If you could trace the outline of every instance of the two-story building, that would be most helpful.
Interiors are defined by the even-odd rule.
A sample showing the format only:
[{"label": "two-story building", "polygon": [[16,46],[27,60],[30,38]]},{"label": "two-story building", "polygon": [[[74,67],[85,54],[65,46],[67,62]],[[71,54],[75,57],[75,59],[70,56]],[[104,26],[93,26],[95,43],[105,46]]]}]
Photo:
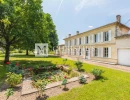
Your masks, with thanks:
[{"label": "two-story building", "polygon": [[[76,35],[71,36],[71,33],[67,38],[63,39],[65,40],[64,52],[64,56],[65,55],[73,57],[82,58],[87,60],[91,60],[103,62],[113,64],[118,64],[118,51],[119,47],[117,47],[117,42],[116,44],[117,38],[115,37],[117,37],[125,35],[129,35],[128,33],[130,29],[129,27],[121,23],[121,16],[119,15],[116,16],[117,21],[91,30],[81,33],[78,31],[77,30]],[[128,41],[124,42],[124,44],[129,44]],[[125,65],[130,65],[130,63],[128,64],[123,64]],[[128,51],[130,52],[130,49],[128,48],[129,49]],[[123,59],[126,60],[127,58]],[[118,44],[120,44],[119,41]],[[122,64],[124,63],[120,63]]]}]

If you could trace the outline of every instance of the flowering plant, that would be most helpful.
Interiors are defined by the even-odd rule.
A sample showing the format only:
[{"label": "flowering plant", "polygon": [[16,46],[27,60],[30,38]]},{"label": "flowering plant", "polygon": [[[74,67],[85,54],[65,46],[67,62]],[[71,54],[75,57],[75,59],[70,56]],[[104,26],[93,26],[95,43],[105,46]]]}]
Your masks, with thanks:
[{"label": "flowering plant", "polygon": [[6,62],[7,65],[11,64],[9,63],[11,62]]},{"label": "flowering plant", "polygon": [[62,89],[67,90],[66,83],[67,85],[67,77],[65,75],[64,78],[62,82],[62,85],[64,85],[64,88]]}]

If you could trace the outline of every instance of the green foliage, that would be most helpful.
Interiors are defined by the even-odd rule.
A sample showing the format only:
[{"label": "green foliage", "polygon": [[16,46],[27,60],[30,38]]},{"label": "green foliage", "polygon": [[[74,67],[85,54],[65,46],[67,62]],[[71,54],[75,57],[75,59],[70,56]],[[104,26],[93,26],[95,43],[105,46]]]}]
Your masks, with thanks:
[{"label": "green foliage", "polygon": [[45,80],[36,80],[38,81],[33,81],[32,85],[36,88],[37,88],[38,92],[39,92],[39,96],[42,96],[46,86],[48,82]]},{"label": "green foliage", "polygon": [[79,78],[79,82],[83,84],[85,84],[87,80],[82,74]]},{"label": "green foliage", "polygon": [[10,72],[18,74],[22,74],[22,76],[25,72],[24,69],[23,71],[19,65],[17,67],[15,62],[11,62],[9,65],[6,65],[6,69],[9,73]]},{"label": "green foliage", "polygon": [[79,76],[79,73],[72,71],[71,72],[69,76],[71,77],[75,77]]},{"label": "green foliage", "polygon": [[64,58],[66,59],[63,59],[63,65],[66,65],[66,63],[68,59]]},{"label": "green foliage", "polygon": [[[0,43],[0,47],[4,48],[6,52],[5,55],[5,62],[9,61],[9,51],[12,49],[17,48],[23,50],[28,50],[33,51],[35,42],[36,43],[48,43],[52,48],[57,46],[58,44],[58,37],[56,31],[55,26],[53,22],[50,14],[46,13],[43,12],[42,5],[42,0],[20,0],[1,0],[2,3],[0,3],[0,35],[1,39]],[[10,9],[7,9],[8,8]]]},{"label": "green foliage", "polygon": [[62,85],[66,85],[67,83],[67,79],[65,77],[63,81],[62,80]]},{"label": "green foliage", "polygon": [[92,73],[95,77],[95,79],[99,79],[101,76],[103,72],[104,74],[104,71],[100,69],[94,69],[93,68]]},{"label": "green foliage", "polygon": [[7,77],[6,82],[12,87],[13,87],[19,84],[20,82],[21,84],[22,79],[22,75],[21,74],[17,74],[9,72],[8,74],[7,72]]},{"label": "green foliage", "polygon": [[10,89],[7,89],[5,94],[6,96],[6,100],[12,95],[14,94],[14,92],[12,88],[8,88]]},{"label": "green foliage", "polygon": [[82,62],[78,61],[76,61],[75,64],[79,72],[80,71],[81,71],[83,64]]}]

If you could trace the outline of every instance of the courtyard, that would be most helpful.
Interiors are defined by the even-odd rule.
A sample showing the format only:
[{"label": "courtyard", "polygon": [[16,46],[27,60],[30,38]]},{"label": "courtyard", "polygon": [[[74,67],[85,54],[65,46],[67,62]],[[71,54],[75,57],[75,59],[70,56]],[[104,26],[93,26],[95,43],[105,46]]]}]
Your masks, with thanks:
[{"label": "courtyard", "polygon": [[[91,73],[94,68],[97,68],[102,70],[105,72],[102,74],[102,78],[98,80],[92,80],[88,78],[88,84],[78,85],[78,84],[74,82],[72,84],[74,85],[68,85],[69,90],[68,91],[64,91],[61,89],[60,88],[60,93],[55,94],[53,93],[58,91],[54,87],[54,91],[51,93],[50,98],[48,95],[47,100],[74,100],[72,99],[79,100],[120,100],[128,100],[129,97],[130,99],[130,81],[129,77],[130,73],[112,69],[106,68],[101,66],[83,63],[83,68],[85,72],[88,76],[92,77],[92,73]],[[37,58],[33,55],[28,56],[22,55],[16,55],[10,58],[10,62],[17,62],[22,65],[27,66],[31,66],[43,64],[43,62],[49,62],[49,64],[56,64],[56,63],[60,65],[63,64],[63,58],[62,58],[55,56],[50,56],[47,58]],[[4,100],[5,96],[6,87],[4,83],[6,78],[6,66],[2,64],[2,61],[4,56],[1,55],[0,58],[1,62],[0,69],[0,87],[1,85],[0,99]],[[27,95],[23,96],[21,94],[21,88],[22,84],[23,83],[19,84],[17,88],[15,88],[15,90],[14,95],[10,96],[9,100],[15,100],[13,99],[20,100],[30,100],[28,99],[35,100],[37,96],[37,94],[35,93],[31,93]],[[66,65],[68,65],[72,67],[72,68],[76,70],[76,67],[73,60],[67,60]],[[52,91],[53,90],[45,90],[45,93],[48,93],[48,91]]]}]

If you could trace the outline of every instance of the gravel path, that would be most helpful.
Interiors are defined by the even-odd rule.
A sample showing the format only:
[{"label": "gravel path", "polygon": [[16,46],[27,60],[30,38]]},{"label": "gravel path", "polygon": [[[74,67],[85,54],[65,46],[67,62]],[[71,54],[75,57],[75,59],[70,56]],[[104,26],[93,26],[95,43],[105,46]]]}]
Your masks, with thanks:
[{"label": "gravel path", "polygon": [[[118,70],[120,70],[126,72],[130,72],[130,67],[121,65],[115,65],[103,63],[89,60],[83,59],[78,59],[81,61],[88,64],[93,64],[94,65],[101,66],[113,69]],[[77,61],[78,58],[66,56],[62,56],[62,58],[66,58],[72,60]]]}]

